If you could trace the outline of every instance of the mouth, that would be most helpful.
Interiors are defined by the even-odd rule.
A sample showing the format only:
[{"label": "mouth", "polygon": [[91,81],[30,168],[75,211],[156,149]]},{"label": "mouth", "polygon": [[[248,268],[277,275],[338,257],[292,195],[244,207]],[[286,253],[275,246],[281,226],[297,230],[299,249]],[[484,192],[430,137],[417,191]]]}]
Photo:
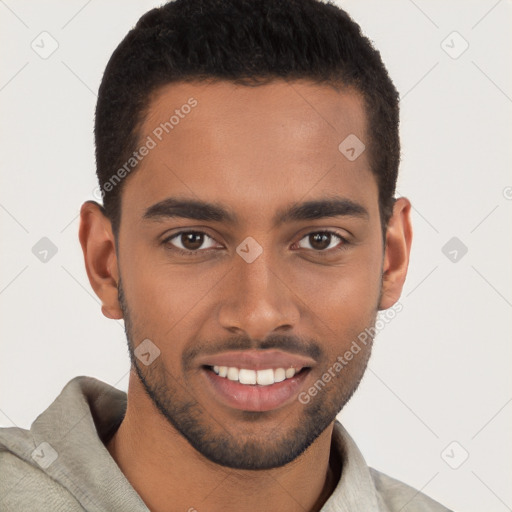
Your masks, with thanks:
[{"label": "mouth", "polygon": [[245,368],[222,366],[211,366],[205,365],[205,368],[210,370],[220,377],[245,385],[252,385],[269,386],[292,378],[297,375],[302,371],[307,369],[306,367],[294,368],[296,367],[284,368],[270,368],[257,370]]},{"label": "mouth", "polygon": [[210,391],[216,400],[228,407],[246,411],[269,411],[285,406],[295,399],[311,369],[305,366],[291,367],[263,368],[257,369],[232,366],[202,365],[201,370]]}]

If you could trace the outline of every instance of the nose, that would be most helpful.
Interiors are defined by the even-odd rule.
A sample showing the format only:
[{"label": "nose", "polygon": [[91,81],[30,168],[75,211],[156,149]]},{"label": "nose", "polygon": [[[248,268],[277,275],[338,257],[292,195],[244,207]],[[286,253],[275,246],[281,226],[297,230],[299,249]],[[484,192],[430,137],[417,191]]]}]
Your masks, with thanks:
[{"label": "nose", "polygon": [[265,250],[253,261],[249,263],[237,255],[229,277],[224,284],[223,294],[225,298],[220,306],[219,313],[219,324],[231,333],[244,334],[254,339],[263,339],[273,332],[291,330],[298,322],[300,315],[299,309],[294,301],[294,294],[283,264],[279,264],[272,258],[271,251]]}]

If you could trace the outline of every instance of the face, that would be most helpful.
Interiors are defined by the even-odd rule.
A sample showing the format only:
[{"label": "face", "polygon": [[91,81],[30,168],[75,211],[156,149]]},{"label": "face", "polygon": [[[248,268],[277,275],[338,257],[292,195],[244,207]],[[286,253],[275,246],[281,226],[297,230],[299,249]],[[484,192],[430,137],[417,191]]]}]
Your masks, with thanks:
[{"label": "face", "polygon": [[[126,329],[132,363],[144,389],[173,428],[210,461],[233,468],[264,469],[281,466],[295,459],[329,426],[360,383],[371,349],[371,340],[328,382],[318,383],[366,328],[373,327],[378,309],[391,306],[394,300],[385,300],[388,284],[384,277],[393,260],[383,248],[376,179],[370,170],[367,151],[350,159],[338,149],[341,142],[352,133],[364,143],[369,138],[361,95],[353,91],[342,92],[310,83],[276,81],[264,86],[244,87],[225,82],[168,85],[153,98],[139,138],[149,149],[124,184],[116,266],[118,272],[119,304]],[[317,391],[308,401],[298,399],[317,383]],[[162,125],[176,113],[171,125]]]}]

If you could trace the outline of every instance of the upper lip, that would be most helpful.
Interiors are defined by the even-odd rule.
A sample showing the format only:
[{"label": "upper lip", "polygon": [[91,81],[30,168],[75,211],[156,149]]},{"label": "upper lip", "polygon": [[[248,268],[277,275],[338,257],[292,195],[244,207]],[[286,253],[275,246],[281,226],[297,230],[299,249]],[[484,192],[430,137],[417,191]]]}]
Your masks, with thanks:
[{"label": "upper lip", "polygon": [[222,366],[233,367],[256,370],[284,368],[284,369],[292,367],[299,369],[312,366],[316,363],[313,359],[288,352],[284,352],[279,350],[249,350],[247,351],[232,351],[204,357],[199,359],[199,364],[209,366]]}]

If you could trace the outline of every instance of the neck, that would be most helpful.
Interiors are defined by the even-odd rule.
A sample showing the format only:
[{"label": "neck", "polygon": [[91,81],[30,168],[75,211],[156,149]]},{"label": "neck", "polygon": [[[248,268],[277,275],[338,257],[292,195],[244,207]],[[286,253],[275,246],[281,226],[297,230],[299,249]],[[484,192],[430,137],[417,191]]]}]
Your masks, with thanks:
[{"label": "neck", "polygon": [[198,453],[169,423],[160,413],[142,388],[133,371],[130,375],[127,410],[121,425],[106,447],[132,486],[152,512],[166,512],[170,510],[222,512],[248,512],[264,510],[286,510],[290,512],[318,512],[336,487],[341,471],[331,454],[332,423],[301,456],[285,466],[268,470],[242,470],[229,468],[215,464]]}]

